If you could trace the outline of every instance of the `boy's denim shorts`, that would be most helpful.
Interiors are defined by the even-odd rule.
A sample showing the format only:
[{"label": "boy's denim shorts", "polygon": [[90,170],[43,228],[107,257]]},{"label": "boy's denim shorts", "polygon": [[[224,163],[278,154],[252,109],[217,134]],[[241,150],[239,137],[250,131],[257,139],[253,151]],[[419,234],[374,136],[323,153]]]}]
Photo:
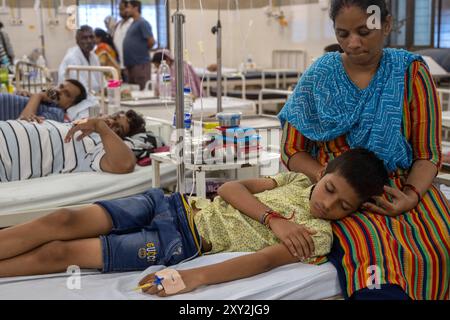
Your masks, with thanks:
[{"label": "boy's denim shorts", "polygon": [[183,197],[179,192],[166,197],[161,189],[151,189],[145,193],[120,199],[95,202],[108,212],[112,219],[113,228],[110,234],[100,237],[102,243],[103,265],[102,272],[119,272],[137,270],[143,270],[153,265],[173,265],[200,254],[200,249],[197,244],[201,241],[193,224],[189,225],[186,208],[183,202]]}]

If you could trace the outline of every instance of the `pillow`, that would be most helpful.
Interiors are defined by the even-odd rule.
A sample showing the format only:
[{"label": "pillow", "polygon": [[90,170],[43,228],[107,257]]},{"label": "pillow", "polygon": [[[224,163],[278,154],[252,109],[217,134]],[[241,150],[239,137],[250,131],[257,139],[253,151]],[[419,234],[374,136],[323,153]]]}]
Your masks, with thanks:
[{"label": "pillow", "polygon": [[126,137],[124,140],[130,147],[133,152],[138,160],[144,158],[149,157],[151,153],[155,152],[155,150],[160,148],[166,146],[165,142],[160,137],[155,135],[152,131],[146,131],[148,132],[140,133],[136,134],[130,137]]},{"label": "pillow", "polygon": [[90,108],[95,108],[100,106],[96,97],[91,95],[88,95],[88,97],[77,104],[71,107],[66,110],[67,115],[70,121],[81,120],[79,119],[88,118],[89,116],[89,112]]}]

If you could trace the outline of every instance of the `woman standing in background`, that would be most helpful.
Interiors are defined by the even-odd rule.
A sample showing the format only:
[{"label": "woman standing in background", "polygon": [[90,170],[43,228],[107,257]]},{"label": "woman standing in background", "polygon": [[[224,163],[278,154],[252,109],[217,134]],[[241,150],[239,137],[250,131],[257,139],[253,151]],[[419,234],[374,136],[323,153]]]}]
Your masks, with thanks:
[{"label": "woman standing in background", "polygon": [[121,74],[121,70],[119,62],[118,53],[115,46],[112,38],[110,34],[100,28],[96,28],[94,31],[96,44],[97,46],[95,52],[99,59],[101,66],[109,66],[114,67],[117,71],[120,78]]}]

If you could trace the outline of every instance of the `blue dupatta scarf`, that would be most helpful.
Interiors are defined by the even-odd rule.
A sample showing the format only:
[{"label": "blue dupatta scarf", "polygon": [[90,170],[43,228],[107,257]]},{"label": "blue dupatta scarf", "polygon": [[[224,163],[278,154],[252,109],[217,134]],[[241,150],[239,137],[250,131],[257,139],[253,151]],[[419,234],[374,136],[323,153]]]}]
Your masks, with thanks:
[{"label": "blue dupatta scarf", "polygon": [[412,161],[412,149],[401,130],[402,123],[405,83],[405,73],[412,62],[416,60],[424,61],[421,56],[415,55],[404,50],[390,49],[385,49],[378,70],[367,88],[363,89],[358,88],[350,79],[345,70],[340,53],[329,53],[320,58],[304,73],[286,104],[278,116],[283,126],[286,120],[311,141],[329,141],[346,134],[347,142],[351,148],[363,147],[374,152],[379,158],[383,160],[387,169],[394,172],[397,168],[410,168]]}]

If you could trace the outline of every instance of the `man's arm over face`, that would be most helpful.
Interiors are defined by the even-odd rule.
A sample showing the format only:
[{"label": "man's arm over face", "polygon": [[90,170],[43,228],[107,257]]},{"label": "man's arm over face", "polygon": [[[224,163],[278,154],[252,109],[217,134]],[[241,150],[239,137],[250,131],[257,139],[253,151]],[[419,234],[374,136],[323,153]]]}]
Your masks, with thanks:
[{"label": "man's arm over face", "polygon": [[83,133],[76,139],[80,140],[84,137],[94,132],[97,132],[101,138],[105,152],[105,154],[100,161],[101,171],[121,174],[133,172],[136,162],[135,155],[120,137],[110,129],[104,120],[97,118],[93,118],[86,121],[77,122],[69,131],[66,136],[65,142],[69,142],[73,136],[75,132],[80,131]]}]

